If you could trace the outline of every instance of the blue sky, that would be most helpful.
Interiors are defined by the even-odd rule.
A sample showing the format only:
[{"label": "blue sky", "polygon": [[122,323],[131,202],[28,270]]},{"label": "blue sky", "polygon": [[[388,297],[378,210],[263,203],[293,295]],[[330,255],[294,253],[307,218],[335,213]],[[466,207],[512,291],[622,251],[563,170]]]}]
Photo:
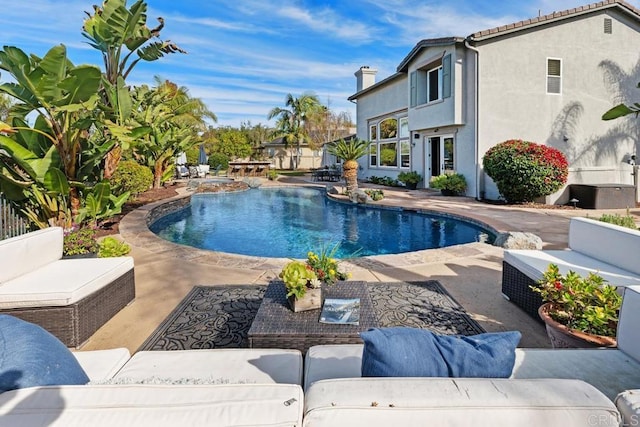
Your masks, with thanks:
[{"label": "blue sky", "polygon": [[[242,122],[270,124],[267,119],[268,111],[275,106],[283,107],[286,94],[297,96],[305,92],[313,92],[335,112],[348,111],[355,121],[355,106],[346,99],[355,92],[355,71],[364,64],[379,70],[377,80],[390,76],[400,62],[420,39],[468,35],[474,32],[553,12],[588,4],[587,0],[363,0],[341,1],[243,0],[231,1],[205,0],[146,0],[149,6],[148,25],[154,27],[158,16],[165,18],[165,27],[160,35],[163,40],[171,40],[187,51],[186,55],[171,55],[152,63],[140,64],[127,81],[131,84],[152,83],[156,75],[188,88],[192,96],[201,98],[218,117],[218,125],[238,126]],[[55,44],[63,43],[68,47],[70,59],[76,64],[87,63],[102,66],[99,52],[92,49],[81,35],[81,27],[86,14],[98,0],[30,0],[26,1],[0,0],[0,43],[16,46],[28,53],[42,55]],[[634,7],[640,7],[640,0],[628,0]]]}]

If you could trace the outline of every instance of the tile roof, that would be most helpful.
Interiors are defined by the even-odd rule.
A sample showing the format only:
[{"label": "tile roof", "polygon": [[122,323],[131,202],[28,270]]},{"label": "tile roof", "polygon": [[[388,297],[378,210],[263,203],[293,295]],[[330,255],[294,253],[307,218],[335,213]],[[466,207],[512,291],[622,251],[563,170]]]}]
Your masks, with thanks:
[{"label": "tile roof", "polygon": [[565,19],[571,17],[594,12],[594,11],[616,7],[640,19],[640,10],[622,0],[607,0],[561,11],[556,11],[552,13],[489,29],[477,32],[470,35],[468,39],[472,41],[477,41],[541,25]]}]

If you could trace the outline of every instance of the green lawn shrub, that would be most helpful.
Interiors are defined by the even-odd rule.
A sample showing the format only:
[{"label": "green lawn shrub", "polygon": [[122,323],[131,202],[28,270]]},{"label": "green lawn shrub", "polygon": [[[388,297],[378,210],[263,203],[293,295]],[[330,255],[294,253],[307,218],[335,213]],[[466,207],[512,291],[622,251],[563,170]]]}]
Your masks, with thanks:
[{"label": "green lawn shrub", "polygon": [[129,191],[133,197],[149,189],[153,183],[153,174],[149,167],[141,165],[134,160],[124,160],[119,163],[118,167],[110,180],[110,185],[114,195],[120,195]]}]

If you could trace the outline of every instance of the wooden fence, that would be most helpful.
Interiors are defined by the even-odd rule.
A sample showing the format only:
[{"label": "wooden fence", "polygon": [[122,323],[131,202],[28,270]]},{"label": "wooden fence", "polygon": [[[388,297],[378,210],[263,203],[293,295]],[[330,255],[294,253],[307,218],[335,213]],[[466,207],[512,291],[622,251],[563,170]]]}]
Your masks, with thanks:
[{"label": "wooden fence", "polygon": [[17,215],[13,208],[3,197],[0,192],[0,240],[24,234],[28,231],[27,221]]}]

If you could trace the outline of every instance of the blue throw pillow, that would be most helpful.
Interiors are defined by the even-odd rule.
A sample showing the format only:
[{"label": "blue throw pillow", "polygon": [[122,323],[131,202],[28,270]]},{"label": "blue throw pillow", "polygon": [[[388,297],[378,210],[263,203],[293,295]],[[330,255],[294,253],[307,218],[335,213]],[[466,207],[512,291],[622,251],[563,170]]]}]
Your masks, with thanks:
[{"label": "blue throw pillow", "polygon": [[36,386],[59,385],[80,385],[85,384],[90,380],[69,349],[57,338],[41,327],[9,315],[0,315],[0,392],[16,389]]},{"label": "blue throw pillow", "polygon": [[361,370],[363,377],[468,377],[507,378],[511,375],[515,361],[515,349],[521,337],[520,331],[497,333],[485,333],[472,336],[457,336],[437,335],[427,330],[404,327],[389,328],[371,329],[360,334],[364,344]]}]

